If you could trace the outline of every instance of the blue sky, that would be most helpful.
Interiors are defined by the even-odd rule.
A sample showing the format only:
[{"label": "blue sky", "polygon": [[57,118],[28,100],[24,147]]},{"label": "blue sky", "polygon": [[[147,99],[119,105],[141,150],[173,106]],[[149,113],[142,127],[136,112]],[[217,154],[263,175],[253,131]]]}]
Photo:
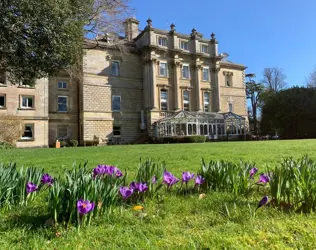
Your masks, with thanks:
[{"label": "blue sky", "polygon": [[204,34],[204,38],[209,38],[211,33],[214,32],[219,42],[219,52],[226,52],[230,55],[228,60],[248,66],[247,73],[255,73],[259,82],[262,78],[262,72],[265,67],[279,67],[284,69],[289,86],[296,85],[304,85],[306,78],[316,65],[316,0],[223,0],[219,1],[211,0],[162,0],[156,1],[146,0],[132,0],[132,5],[136,12],[136,17],[140,22],[140,29],[144,28],[149,16],[153,21],[153,26],[157,28],[168,29],[171,23],[175,23],[177,32],[189,34],[193,28]]}]

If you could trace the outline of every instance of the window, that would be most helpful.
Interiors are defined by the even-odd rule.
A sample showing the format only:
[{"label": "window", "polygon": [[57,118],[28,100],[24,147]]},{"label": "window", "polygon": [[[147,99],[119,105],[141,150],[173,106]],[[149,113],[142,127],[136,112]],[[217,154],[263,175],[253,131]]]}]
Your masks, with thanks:
[{"label": "window", "polygon": [[208,54],[209,53],[208,46],[209,45],[202,45],[201,48],[202,53],[204,53]]},{"label": "window", "polygon": [[186,111],[190,111],[190,98],[189,91],[185,90],[184,92],[183,90],[183,110]]},{"label": "window", "polygon": [[58,89],[67,89],[68,87],[68,86],[67,82],[65,82],[59,81],[58,84]]},{"label": "window", "polygon": [[180,44],[181,49],[188,51],[189,50],[188,46],[188,42],[186,41],[181,41]]},{"label": "window", "polygon": [[189,65],[183,65],[182,68],[182,78],[185,79],[189,79],[190,76],[189,71]]},{"label": "window", "polygon": [[160,92],[160,109],[163,111],[167,111],[168,109],[168,94],[167,90],[161,89]]},{"label": "window", "polygon": [[167,69],[167,63],[163,62],[160,62],[159,71],[159,75],[161,76],[165,76],[165,78],[168,74]]},{"label": "window", "polygon": [[111,70],[112,73],[112,76],[119,76],[119,62],[117,61],[112,61],[111,68],[112,72]]},{"label": "window", "polygon": [[209,93],[208,92],[204,92],[204,112],[209,112]]},{"label": "window", "polygon": [[159,37],[158,41],[158,45],[161,46],[167,47],[167,39],[163,37]]},{"label": "window", "polygon": [[57,131],[57,139],[64,139],[68,137],[68,127],[64,125],[62,126],[58,126]]},{"label": "window", "polygon": [[4,71],[0,71],[0,85],[5,85],[6,83],[6,75]]},{"label": "window", "polygon": [[225,84],[227,87],[231,87],[232,85],[232,73],[226,72],[225,77]]},{"label": "window", "polygon": [[115,125],[117,126],[113,126],[113,136],[121,136],[121,126]]},{"label": "window", "polygon": [[27,109],[31,109],[34,108],[34,97],[32,96],[22,96],[21,101],[22,99],[21,104],[21,108]]},{"label": "window", "polygon": [[120,105],[121,107],[121,96],[112,96],[112,111],[119,111],[121,110]]},{"label": "window", "polygon": [[66,96],[58,96],[57,100],[58,104],[58,112],[67,112],[68,110],[68,97]]},{"label": "window", "polygon": [[34,133],[33,129],[34,131],[33,127],[34,129],[34,124],[25,124],[24,127],[23,134],[21,138],[23,140],[35,139],[34,138]]},{"label": "window", "polygon": [[4,108],[6,105],[6,96],[2,94],[0,94],[0,108]]},{"label": "window", "polygon": [[209,81],[209,68],[203,68],[203,81]]},{"label": "window", "polygon": [[229,112],[233,112],[233,104],[231,103],[229,103]]}]

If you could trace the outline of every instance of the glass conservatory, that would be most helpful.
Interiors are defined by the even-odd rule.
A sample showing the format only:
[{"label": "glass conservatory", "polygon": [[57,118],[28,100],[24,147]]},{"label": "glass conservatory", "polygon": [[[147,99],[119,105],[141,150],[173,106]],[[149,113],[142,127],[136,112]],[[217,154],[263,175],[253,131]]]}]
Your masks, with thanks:
[{"label": "glass conservatory", "polygon": [[159,137],[180,136],[184,136],[201,135],[207,136],[211,139],[216,139],[219,137],[229,135],[238,135],[245,134],[245,118],[236,114],[230,112],[226,113],[193,112],[185,111],[179,111],[156,122],[155,125],[156,136]]}]

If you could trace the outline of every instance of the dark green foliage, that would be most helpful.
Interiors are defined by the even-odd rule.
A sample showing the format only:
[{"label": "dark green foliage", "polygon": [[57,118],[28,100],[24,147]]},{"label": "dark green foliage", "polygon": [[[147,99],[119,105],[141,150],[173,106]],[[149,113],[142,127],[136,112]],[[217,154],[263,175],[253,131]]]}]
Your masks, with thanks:
[{"label": "dark green foliage", "polygon": [[264,105],[262,109],[262,116],[261,127],[262,133],[266,133],[273,134],[277,133],[284,138],[290,139],[299,138],[316,138],[316,112],[315,114],[316,106],[316,89],[301,87],[294,87],[276,93],[270,94],[265,99]]},{"label": "dark green foliage", "polygon": [[4,150],[5,149],[10,149],[15,148],[15,145],[10,144],[6,142],[0,142],[0,149]]},{"label": "dark green foliage", "polygon": [[175,136],[171,137],[164,137],[159,139],[159,142],[162,143],[201,143],[206,141],[206,136]]}]

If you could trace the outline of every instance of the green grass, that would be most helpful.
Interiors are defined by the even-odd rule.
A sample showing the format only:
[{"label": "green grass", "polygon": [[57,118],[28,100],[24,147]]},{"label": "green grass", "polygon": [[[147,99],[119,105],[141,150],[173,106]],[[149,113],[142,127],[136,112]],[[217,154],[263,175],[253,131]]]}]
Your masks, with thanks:
[{"label": "green grass", "polygon": [[[137,216],[129,207],[118,208],[109,218],[94,220],[91,227],[82,229],[78,235],[74,227],[67,230],[58,227],[58,234],[49,226],[43,226],[48,218],[48,213],[44,193],[29,207],[0,213],[0,249],[207,249],[311,249],[316,248],[316,214],[308,215],[282,212],[266,206],[254,213],[257,203],[261,196],[249,197],[240,196],[235,200],[231,194],[219,193],[208,193],[205,199],[199,200],[198,195],[186,196],[165,195],[162,203],[148,200],[144,206],[146,215],[142,218]],[[54,149],[19,149],[0,151],[0,162],[14,161],[21,165],[42,167],[52,175],[63,174],[65,169],[71,168],[73,161],[88,161],[91,168],[100,163],[112,164],[132,172],[136,169],[140,157],[164,160],[169,170],[180,177],[181,172],[185,170],[196,171],[200,166],[202,156],[206,161],[215,160],[239,161],[240,159],[257,163],[257,167],[262,168],[267,164],[273,165],[278,163],[282,157],[291,156],[298,158],[307,153],[312,159],[316,159],[316,140],[302,140],[296,141],[229,142],[198,144],[117,146],[109,147]]]}]

